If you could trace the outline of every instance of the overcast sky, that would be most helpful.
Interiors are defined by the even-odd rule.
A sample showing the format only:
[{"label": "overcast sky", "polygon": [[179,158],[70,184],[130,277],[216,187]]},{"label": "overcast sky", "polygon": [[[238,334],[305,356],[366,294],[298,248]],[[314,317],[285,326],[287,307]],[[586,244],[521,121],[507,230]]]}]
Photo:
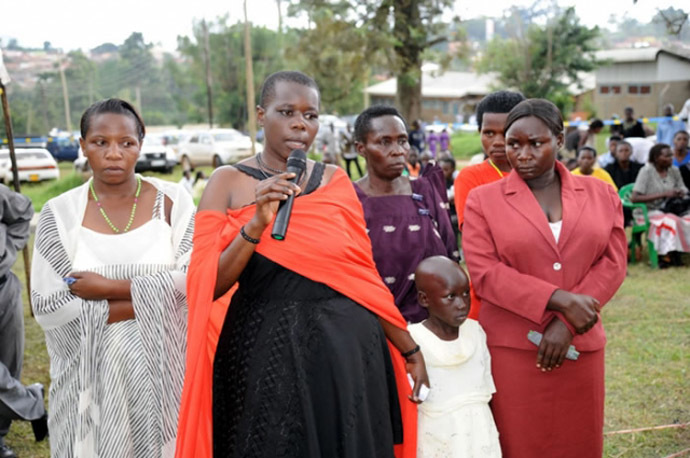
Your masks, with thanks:
[{"label": "overcast sky", "polygon": [[[213,19],[228,13],[231,24],[243,19],[243,0],[184,0],[180,1],[162,0],[123,0],[103,2],[88,0],[5,0],[0,11],[0,37],[5,45],[9,37],[16,38],[24,47],[42,47],[44,41],[50,41],[52,46],[66,51],[79,48],[87,50],[106,42],[120,44],[133,32],[142,32],[146,41],[161,44],[166,50],[175,50],[177,35],[190,35],[193,19]],[[561,6],[574,5],[583,23],[590,26],[597,25],[606,26],[611,15],[626,15],[646,22],[655,14],[657,7],[664,8],[678,3],[670,0],[638,0],[638,4],[633,4],[633,0],[554,0]],[[464,19],[485,15],[500,16],[504,10],[513,5],[531,5],[533,0],[492,0],[488,1],[456,0],[454,12]],[[278,17],[275,0],[248,0],[249,19],[256,24],[277,29]],[[284,18],[289,25],[302,25],[297,19]]]}]

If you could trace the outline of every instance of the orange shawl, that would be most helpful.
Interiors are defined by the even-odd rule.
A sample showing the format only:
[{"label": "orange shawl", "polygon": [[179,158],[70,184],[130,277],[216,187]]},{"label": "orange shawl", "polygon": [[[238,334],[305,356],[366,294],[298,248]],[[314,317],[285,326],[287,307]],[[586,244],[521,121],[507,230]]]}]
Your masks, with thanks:
[{"label": "orange shawl", "polygon": [[[406,329],[406,323],[394,303],[393,297],[380,278],[374,262],[361,205],[347,176],[342,170],[338,170],[329,184],[295,200],[287,235],[285,241],[276,241],[266,232],[255,250],[282,266],[314,281],[326,284],[401,329]],[[203,210],[196,214],[193,252],[187,276],[187,292],[189,308],[188,348],[186,373],[179,419],[176,458],[209,458],[213,456],[212,441],[212,377],[215,348],[235,286],[225,295],[214,302],[213,295],[220,254],[237,235],[240,228],[254,216],[254,205],[235,210],[229,210],[226,215],[216,211]],[[404,429],[404,443],[395,447],[396,458],[411,458],[416,456],[417,406],[406,398],[411,394],[404,359],[389,341],[389,347],[395,372]]]}]

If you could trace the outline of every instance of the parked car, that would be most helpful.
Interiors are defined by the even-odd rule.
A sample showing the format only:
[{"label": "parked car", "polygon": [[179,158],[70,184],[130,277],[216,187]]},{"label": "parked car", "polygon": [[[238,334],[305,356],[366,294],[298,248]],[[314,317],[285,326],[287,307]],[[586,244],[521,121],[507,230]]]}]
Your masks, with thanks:
[{"label": "parked car", "polygon": [[[19,181],[37,182],[45,180],[59,179],[59,170],[57,162],[47,149],[43,148],[17,148],[15,151],[17,162]],[[12,182],[13,176],[10,157],[8,148],[0,150],[0,179],[2,179],[3,183],[8,184]]]},{"label": "parked car", "polygon": [[185,143],[194,132],[186,130],[179,130],[171,130],[155,135],[160,138],[164,145],[171,148],[175,154],[175,158],[179,157],[179,148],[181,144]]},{"label": "parked car", "polygon": [[[188,170],[203,165],[211,165],[215,167],[233,163],[252,155],[251,148],[251,138],[234,129],[213,129],[206,131],[198,132],[194,134],[184,143],[179,147],[179,157],[182,168]],[[257,153],[263,151],[263,144],[256,142],[255,147]]]},{"label": "parked car", "polygon": [[135,169],[136,172],[150,171],[157,171],[167,173],[171,173],[174,167],[178,162],[174,152],[172,148],[165,145],[161,137],[153,135],[147,135],[144,139],[140,154]]},{"label": "parked car", "polygon": [[79,147],[77,157],[73,163],[74,168],[76,172],[81,173],[86,173],[90,172],[90,167],[81,147]]},{"label": "parked car", "polygon": [[[178,163],[173,150],[169,147],[164,145],[162,140],[153,134],[145,137],[135,169],[137,173],[145,171],[158,171],[166,173],[171,173],[174,167]],[[80,146],[78,150],[77,158],[74,162],[75,171],[82,173],[88,173],[90,170],[87,159]]]},{"label": "parked car", "polygon": [[47,138],[47,149],[57,161],[74,161],[77,157],[78,154],[80,133],[78,131],[72,132],[61,131],[57,129],[52,129]]}]

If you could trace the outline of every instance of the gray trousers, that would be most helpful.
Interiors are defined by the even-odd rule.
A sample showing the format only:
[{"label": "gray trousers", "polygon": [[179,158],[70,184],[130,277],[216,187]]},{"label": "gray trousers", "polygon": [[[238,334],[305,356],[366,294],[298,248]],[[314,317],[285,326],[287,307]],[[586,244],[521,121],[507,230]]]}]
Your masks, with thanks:
[{"label": "gray trousers", "polygon": [[35,420],[44,415],[45,409],[39,385],[24,386],[19,381],[23,362],[24,340],[24,330],[23,309],[21,297],[21,284],[14,274],[9,271],[0,287],[0,443],[9,430],[12,420]]}]

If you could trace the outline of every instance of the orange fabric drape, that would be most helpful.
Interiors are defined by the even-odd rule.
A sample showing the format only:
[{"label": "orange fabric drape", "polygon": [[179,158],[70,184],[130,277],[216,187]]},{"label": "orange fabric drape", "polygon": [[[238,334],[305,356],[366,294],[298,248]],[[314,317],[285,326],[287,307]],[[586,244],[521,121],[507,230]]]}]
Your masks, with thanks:
[{"label": "orange fabric drape", "polygon": [[[255,251],[288,269],[317,282],[326,284],[401,329],[406,329],[406,323],[396,306],[392,296],[383,283],[376,269],[361,207],[351,183],[343,171],[339,169],[327,185],[295,200],[287,236],[284,241],[273,240],[266,232]],[[229,210],[226,215],[216,211],[201,211],[197,213],[192,257],[187,277],[187,291],[189,307],[189,321],[187,366],[179,421],[176,458],[212,458],[212,370],[216,344],[234,288],[221,298],[213,302],[213,293],[220,254],[237,235],[240,227],[253,217],[255,210],[253,205],[237,210]],[[404,361],[399,352],[388,342],[395,373],[403,421],[404,444],[395,447],[396,458],[412,458],[416,456],[417,406],[406,398],[411,393]]]}]

